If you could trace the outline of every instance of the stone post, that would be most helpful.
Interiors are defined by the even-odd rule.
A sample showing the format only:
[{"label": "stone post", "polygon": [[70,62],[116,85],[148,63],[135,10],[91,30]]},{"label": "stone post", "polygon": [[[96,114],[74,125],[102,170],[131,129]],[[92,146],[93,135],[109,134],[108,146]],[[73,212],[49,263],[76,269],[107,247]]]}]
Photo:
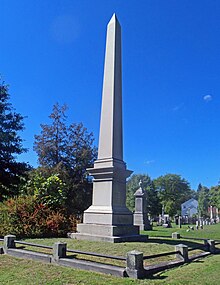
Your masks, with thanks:
[{"label": "stone post", "polygon": [[15,248],[15,242],[16,236],[14,235],[8,235],[4,237],[4,243],[3,247],[6,254],[7,252],[7,250],[11,248]]},{"label": "stone post", "polygon": [[126,271],[128,276],[132,278],[139,279],[144,278],[145,276],[145,272],[143,264],[143,253],[135,250],[134,250],[127,253],[127,257],[126,262],[127,262]]},{"label": "stone post", "polygon": [[182,218],[183,217],[179,216],[178,221],[179,228],[183,227],[182,226]]},{"label": "stone post", "polygon": [[216,208],[216,221],[218,224],[219,221],[218,208]]},{"label": "stone post", "polygon": [[214,253],[216,252],[215,243],[215,241],[213,240],[207,240],[208,250],[209,252]]},{"label": "stone post", "polygon": [[173,234],[172,232],[172,238],[175,239],[180,239],[180,234],[178,232],[174,232]]},{"label": "stone post", "polygon": [[151,227],[150,222],[148,219],[148,215],[146,209],[146,194],[142,186],[142,181],[140,181],[138,190],[134,193],[135,199],[135,204],[134,221],[134,225],[139,226],[140,230],[152,230],[152,225]]},{"label": "stone post", "polygon": [[176,254],[176,258],[185,261],[183,262],[188,262],[189,258],[188,257],[188,247],[186,245],[182,244],[179,244],[175,246],[175,250],[181,252]]},{"label": "stone post", "polygon": [[163,220],[164,220],[165,208],[163,203],[162,207],[162,211],[161,215]]},{"label": "stone post", "polygon": [[213,208],[211,204],[210,209],[210,219],[212,222],[213,216]]},{"label": "stone post", "polygon": [[60,258],[65,258],[66,256],[66,250],[67,244],[62,242],[56,242],[55,244],[54,242],[53,249],[53,260],[55,261],[59,261]]}]

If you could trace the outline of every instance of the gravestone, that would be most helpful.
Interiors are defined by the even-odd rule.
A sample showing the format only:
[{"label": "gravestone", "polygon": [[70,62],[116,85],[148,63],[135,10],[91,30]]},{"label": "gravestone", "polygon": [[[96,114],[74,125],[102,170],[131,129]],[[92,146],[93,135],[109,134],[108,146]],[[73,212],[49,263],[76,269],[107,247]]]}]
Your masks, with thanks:
[{"label": "gravestone", "polygon": [[123,160],[123,137],[122,114],[122,81],[121,58],[121,27],[114,13],[109,23],[107,29],[107,35],[104,74],[102,100],[102,105],[100,127],[98,153],[98,159],[94,162],[94,167],[88,170],[93,179],[93,194],[92,205],[84,212],[83,223],[77,225],[77,233],[71,235],[71,238],[113,242],[132,241],[146,240],[148,236],[143,236],[139,235],[139,227],[133,225],[133,215],[126,206],[126,179],[131,175],[132,171],[127,170],[125,162]]},{"label": "gravestone", "polygon": [[142,186],[142,181],[140,181],[138,190],[134,193],[135,199],[135,204],[134,221],[134,225],[135,225],[139,226],[140,230],[152,230],[152,227],[148,218],[148,214],[146,209],[147,207],[146,198],[146,194]]},{"label": "gravestone", "polygon": [[178,223],[180,229],[182,226],[182,217],[180,215],[178,218]]}]

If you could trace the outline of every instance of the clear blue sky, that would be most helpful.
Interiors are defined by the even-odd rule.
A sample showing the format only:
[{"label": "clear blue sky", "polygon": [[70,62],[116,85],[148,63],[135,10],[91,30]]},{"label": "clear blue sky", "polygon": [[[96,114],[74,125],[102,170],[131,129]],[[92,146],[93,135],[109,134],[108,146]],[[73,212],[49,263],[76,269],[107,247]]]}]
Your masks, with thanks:
[{"label": "clear blue sky", "polygon": [[48,123],[53,104],[57,102],[61,104],[66,103],[69,107],[68,116],[70,122],[83,122],[89,131],[93,131],[97,145],[98,139],[104,60],[106,25],[115,11],[122,27],[123,79],[124,156],[128,168],[138,173],[147,173],[153,178],[169,173],[179,174],[190,182],[191,186],[196,189],[199,182],[207,186],[216,185],[220,178],[220,55],[220,0],[63,0],[0,0],[1,17],[0,22],[1,29],[0,48],[0,72],[10,87],[11,101],[18,112],[27,117],[25,121],[26,129],[22,134],[25,146],[29,148],[29,152],[22,156],[23,160],[29,161],[33,166],[37,166],[37,158],[33,150],[34,135],[40,133],[40,123]]}]

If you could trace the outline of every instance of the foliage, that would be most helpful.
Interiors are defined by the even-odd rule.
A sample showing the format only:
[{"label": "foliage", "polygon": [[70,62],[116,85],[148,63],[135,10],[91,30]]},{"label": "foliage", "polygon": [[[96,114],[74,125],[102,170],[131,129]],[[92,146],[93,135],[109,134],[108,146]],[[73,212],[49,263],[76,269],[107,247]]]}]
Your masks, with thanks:
[{"label": "foliage", "polygon": [[166,174],[166,175],[158,177],[158,178],[154,180],[154,183],[159,196],[160,202],[164,205],[165,209],[165,212],[171,216],[173,216],[176,214],[180,214],[181,204],[186,201],[192,197],[192,193],[190,189],[189,182],[187,181],[179,175],[173,174]]},{"label": "foliage", "polygon": [[25,194],[32,195],[40,202],[44,205],[46,205],[50,207],[51,208],[56,209],[64,206],[67,198],[66,194],[65,183],[60,179],[58,174],[53,174],[48,177],[44,176],[39,169],[37,169],[29,173],[29,179],[26,184],[22,189],[22,194]]},{"label": "foliage", "polygon": [[15,112],[10,102],[9,103],[10,96],[8,92],[8,86],[4,82],[0,80],[0,201],[10,196],[16,195],[19,190],[19,186],[24,176],[26,171],[30,168],[27,164],[16,161],[16,156],[26,151],[26,149],[22,147],[22,140],[18,133],[24,129],[23,121],[24,117],[20,114]]},{"label": "foliage", "polygon": [[19,237],[29,237],[64,236],[70,230],[75,226],[73,217],[69,217],[62,209],[58,210],[54,210],[50,208],[46,205],[39,202],[39,200],[32,196],[26,196],[24,197],[12,198],[7,200],[0,204],[0,235],[14,234]]},{"label": "foliage", "polygon": [[210,205],[211,205],[218,208],[219,210],[220,208],[220,185],[215,186],[211,187],[209,193]]},{"label": "foliage", "polygon": [[205,217],[208,216],[209,197],[209,189],[207,187],[203,186],[201,187],[200,188],[198,200],[198,206],[199,214],[201,217]]},{"label": "foliage", "polygon": [[83,125],[82,123],[77,124],[73,123],[68,126],[66,123],[66,116],[65,112],[67,109],[66,105],[61,106],[60,107],[58,103],[53,106],[53,111],[49,117],[52,121],[51,125],[45,125],[41,124],[42,131],[40,135],[36,135],[35,138],[34,149],[37,153],[39,162],[42,167],[54,167],[61,163],[69,170],[72,171],[72,175],[78,180],[81,180],[83,176],[86,172],[86,168],[92,165],[97,154],[97,150],[93,145],[94,138],[92,133],[88,133],[87,129]]},{"label": "foliage", "polygon": [[56,166],[59,162],[67,160],[66,159],[65,149],[68,142],[67,134],[66,119],[65,112],[67,108],[66,104],[60,107],[58,103],[53,106],[53,111],[49,117],[52,121],[52,125],[40,124],[42,130],[40,135],[35,135],[35,139],[34,148],[38,155],[38,160],[41,166],[46,167],[52,167]]},{"label": "foliage", "polygon": [[151,179],[148,175],[144,174],[133,174],[127,183],[127,201],[126,199],[127,207],[132,211],[133,211],[135,206],[135,199],[134,194],[139,187],[139,182],[142,181],[142,186],[146,193],[146,197],[147,203],[146,202],[147,208],[147,212],[152,216],[159,214],[160,210],[160,205],[158,197],[153,183]]},{"label": "foliage", "polygon": [[93,145],[94,139],[92,133],[89,133],[82,123],[73,123],[69,125],[66,123],[67,117],[65,113],[67,109],[66,105],[60,107],[58,103],[53,106],[53,111],[49,117],[53,122],[49,125],[41,125],[41,134],[35,136],[34,150],[37,152],[40,165],[41,165],[40,170],[43,176],[47,178],[51,175],[57,175],[62,182],[65,189],[66,198],[66,205],[70,211],[81,212],[87,208],[91,203],[91,183],[88,182],[86,169],[92,166],[97,155],[97,149]]}]

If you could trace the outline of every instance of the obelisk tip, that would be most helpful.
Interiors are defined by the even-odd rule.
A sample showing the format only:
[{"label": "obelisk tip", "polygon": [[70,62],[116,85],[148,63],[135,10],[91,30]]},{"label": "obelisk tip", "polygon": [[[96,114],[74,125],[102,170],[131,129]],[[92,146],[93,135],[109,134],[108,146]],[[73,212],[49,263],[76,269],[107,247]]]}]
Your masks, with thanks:
[{"label": "obelisk tip", "polygon": [[114,13],[111,19],[108,24],[108,25],[113,23],[118,22],[118,20],[115,13]]}]

